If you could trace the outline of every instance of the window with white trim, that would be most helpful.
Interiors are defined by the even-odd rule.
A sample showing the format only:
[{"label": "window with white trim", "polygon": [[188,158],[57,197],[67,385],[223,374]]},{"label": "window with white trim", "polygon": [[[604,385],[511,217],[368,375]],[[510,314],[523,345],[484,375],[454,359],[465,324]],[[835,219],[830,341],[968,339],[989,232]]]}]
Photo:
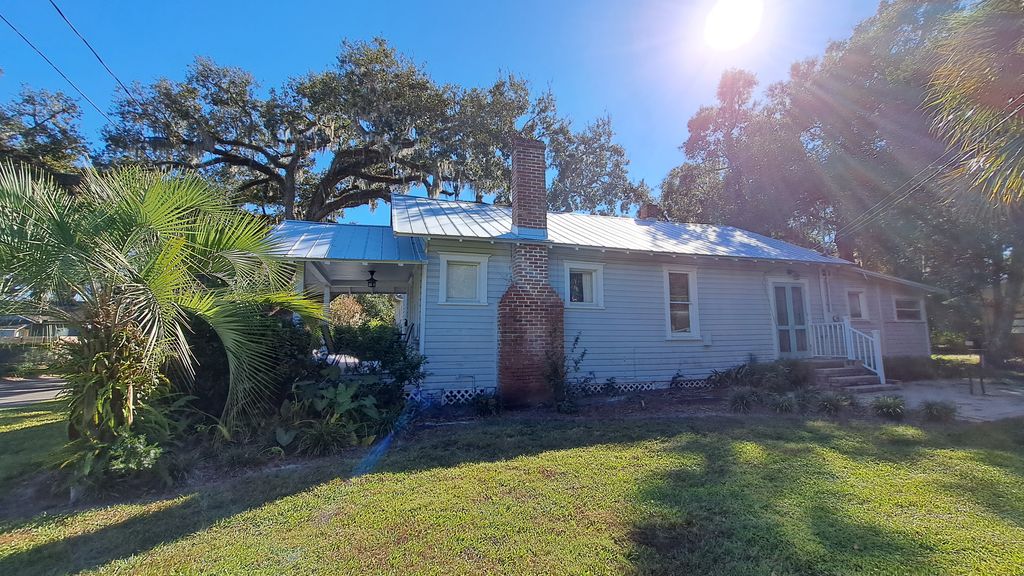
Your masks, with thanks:
[{"label": "window with white trim", "polygon": [[600,308],[604,306],[603,295],[603,264],[580,262],[565,262],[566,305],[570,308]]},{"label": "window with white trim", "polygon": [[668,338],[697,338],[699,334],[699,327],[697,311],[697,299],[695,285],[695,270],[689,269],[667,268],[665,272],[666,312],[666,326]]},{"label": "window with white trim", "polygon": [[896,319],[902,321],[919,321],[923,320],[923,304],[922,300],[915,298],[895,298],[894,301]]},{"label": "window with white trim", "polygon": [[441,258],[439,296],[439,304],[487,304],[487,262],[489,257],[484,255],[449,253],[441,253]]},{"label": "window with white trim", "polygon": [[868,313],[866,293],[863,289],[857,289],[847,291],[849,312],[849,317],[854,320],[863,320],[868,319]]}]

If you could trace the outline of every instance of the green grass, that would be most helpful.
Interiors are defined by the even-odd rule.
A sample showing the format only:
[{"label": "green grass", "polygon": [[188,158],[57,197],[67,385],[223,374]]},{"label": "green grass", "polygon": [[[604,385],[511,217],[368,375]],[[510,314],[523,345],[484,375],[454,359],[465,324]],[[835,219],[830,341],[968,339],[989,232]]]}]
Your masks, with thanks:
[{"label": "green grass", "polygon": [[350,479],[357,458],[336,458],[239,477],[169,496],[0,523],[0,574],[51,574],[86,571],[108,574],[689,574],[1019,574],[1024,554],[1024,421],[979,425],[957,424],[932,428],[764,417],[643,420],[525,419],[507,418],[425,429],[393,448],[374,473]]},{"label": "green grass", "polygon": [[65,429],[60,411],[62,405],[59,400],[35,404],[29,407],[0,409],[0,457],[3,463],[0,467],[0,494],[5,494],[19,479],[51,463],[50,454],[65,441]]}]

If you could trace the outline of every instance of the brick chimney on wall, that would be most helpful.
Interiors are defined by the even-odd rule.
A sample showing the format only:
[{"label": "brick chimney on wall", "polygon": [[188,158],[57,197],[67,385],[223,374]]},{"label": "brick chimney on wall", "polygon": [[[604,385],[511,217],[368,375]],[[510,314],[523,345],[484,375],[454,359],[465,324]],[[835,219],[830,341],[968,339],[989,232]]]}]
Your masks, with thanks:
[{"label": "brick chimney on wall", "polygon": [[512,167],[512,232],[518,239],[512,246],[512,276],[510,284],[498,305],[498,382],[503,401],[510,406],[531,406],[550,400],[552,395],[551,383],[547,379],[550,361],[562,362],[564,354],[563,302],[549,283],[546,186],[545,179],[545,148],[543,142],[518,138],[513,142]]}]

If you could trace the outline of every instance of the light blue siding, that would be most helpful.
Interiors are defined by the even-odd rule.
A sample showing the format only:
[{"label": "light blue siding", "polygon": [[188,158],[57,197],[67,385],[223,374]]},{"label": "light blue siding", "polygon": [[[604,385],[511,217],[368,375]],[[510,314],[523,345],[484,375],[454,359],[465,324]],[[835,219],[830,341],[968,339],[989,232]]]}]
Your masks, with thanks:
[{"label": "light blue siding", "polygon": [[[423,352],[428,360],[425,387],[436,389],[463,388],[494,388],[497,384],[497,304],[510,283],[510,245],[485,242],[432,241],[428,242],[428,261],[426,267],[425,315],[423,330]],[[487,305],[439,304],[440,252],[451,253],[488,254]]]},{"label": "light blue siding", "polygon": [[[791,281],[794,271],[806,286],[810,319],[821,322],[824,317],[817,266],[743,262],[603,253],[596,250],[551,249],[551,285],[565,299],[565,260],[604,263],[604,309],[567,309],[565,315],[566,350],[577,335],[581,336],[577,351],[587,350],[580,372],[593,374],[600,380],[613,377],[620,381],[669,381],[677,372],[686,378],[702,378],[715,369],[723,369],[748,361],[752,354],[762,361],[777,357],[769,288],[774,277]],[[488,387],[497,386],[497,303],[510,282],[510,245],[481,242],[430,241],[427,250],[424,351],[429,360],[426,387],[434,389]],[[488,305],[439,305],[440,251],[491,255],[488,264]],[[663,266],[695,267],[701,340],[667,340]]]},{"label": "light blue siding", "polygon": [[[604,262],[604,309],[567,309],[565,317],[566,351],[576,337],[580,337],[577,351],[587,350],[580,373],[593,373],[599,381],[613,377],[620,381],[668,381],[677,373],[686,378],[702,378],[711,372],[749,361],[751,354],[761,361],[777,358],[774,323],[769,298],[769,286],[773,278],[793,279],[790,272],[796,272],[807,287],[810,318],[821,322],[822,312],[817,267],[739,262],[602,253],[597,251],[554,249],[552,253],[551,284],[565,299],[565,260]],[[667,340],[663,268],[667,266],[696,267],[696,287],[701,340]]]}]

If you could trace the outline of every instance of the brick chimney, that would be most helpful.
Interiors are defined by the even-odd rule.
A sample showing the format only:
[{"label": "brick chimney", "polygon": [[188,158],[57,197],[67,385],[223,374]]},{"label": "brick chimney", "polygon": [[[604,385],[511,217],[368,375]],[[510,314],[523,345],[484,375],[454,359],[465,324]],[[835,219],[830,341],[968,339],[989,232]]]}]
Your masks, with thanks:
[{"label": "brick chimney", "polygon": [[662,212],[659,206],[653,203],[644,203],[639,207],[637,218],[641,220],[656,220],[662,218]]},{"label": "brick chimney", "polygon": [[516,136],[513,142],[511,194],[512,212],[512,234],[526,238],[543,240],[547,238],[547,208],[545,146],[543,142]]},{"label": "brick chimney", "polygon": [[548,380],[548,366],[551,361],[564,362],[563,301],[549,284],[549,271],[546,218],[547,211],[545,177],[544,144],[538,141],[516,138],[512,158],[512,232],[521,239],[511,246],[512,273],[511,282],[498,305],[498,385],[503,401],[510,406],[530,406],[549,401],[552,396],[551,384]]}]

